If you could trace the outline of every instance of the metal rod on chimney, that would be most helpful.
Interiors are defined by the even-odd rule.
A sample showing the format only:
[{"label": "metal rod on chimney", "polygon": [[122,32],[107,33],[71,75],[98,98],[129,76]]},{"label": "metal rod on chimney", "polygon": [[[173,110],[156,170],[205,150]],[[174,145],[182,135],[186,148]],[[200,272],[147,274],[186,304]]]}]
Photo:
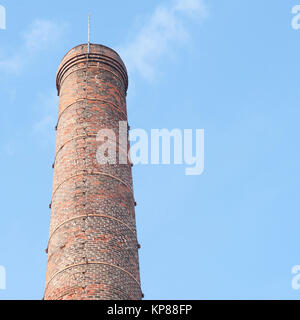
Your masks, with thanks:
[{"label": "metal rod on chimney", "polygon": [[89,13],[88,18],[88,55],[90,52],[90,16],[91,16]]}]

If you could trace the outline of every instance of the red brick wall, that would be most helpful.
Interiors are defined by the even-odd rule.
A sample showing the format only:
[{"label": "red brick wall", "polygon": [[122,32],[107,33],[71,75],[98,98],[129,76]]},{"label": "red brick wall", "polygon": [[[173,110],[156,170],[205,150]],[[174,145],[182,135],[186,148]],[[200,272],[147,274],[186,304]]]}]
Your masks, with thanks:
[{"label": "red brick wall", "polygon": [[126,68],[117,53],[104,46],[91,44],[89,56],[87,60],[88,48],[86,44],[74,48],[66,54],[59,67],[57,75],[57,86],[59,97],[59,114],[57,128],[57,139],[55,160],[49,243],[45,296],[45,300],[81,300],[88,299],[111,300],[138,300],[142,298],[140,283],[138,250],[132,182],[131,164],[99,165],[96,158],[96,151],[100,144],[96,140],[96,136],[100,129],[113,129],[118,139],[119,121],[127,121],[126,98],[128,83]]}]

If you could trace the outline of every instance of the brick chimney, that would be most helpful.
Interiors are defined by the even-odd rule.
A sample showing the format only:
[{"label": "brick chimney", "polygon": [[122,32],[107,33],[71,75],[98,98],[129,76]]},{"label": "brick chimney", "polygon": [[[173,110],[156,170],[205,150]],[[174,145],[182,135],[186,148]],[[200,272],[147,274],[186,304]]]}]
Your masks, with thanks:
[{"label": "brick chimney", "polygon": [[[128,84],[128,78],[126,68],[118,54],[110,48],[96,44],[84,44],[75,47],[66,54],[59,67],[57,74],[57,87],[59,98],[59,112],[57,126],[57,137],[54,167],[54,176],[51,209],[50,232],[47,251],[48,255],[46,283],[44,300],[140,300],[142,296],[140,280],[138,251],[139,247],[137,239],[131,164],[129,160],[124,164],[111,164],[99,165],[96,156],[99,143],[96,138],[100,129],[111,129],[115,132],[118,143],[119,135],[119,121],[127,121],[126,95]],[[117,144],[117,161],[121,153],[128,153]]]}]

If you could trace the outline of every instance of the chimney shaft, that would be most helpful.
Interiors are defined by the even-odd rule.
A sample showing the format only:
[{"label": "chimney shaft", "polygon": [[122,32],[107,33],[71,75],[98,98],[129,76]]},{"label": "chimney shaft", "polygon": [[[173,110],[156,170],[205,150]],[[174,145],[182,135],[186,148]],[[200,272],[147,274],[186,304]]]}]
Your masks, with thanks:
[{"label": "chimney shaft", "polygon": [[[125,164],[112,164],[100,165],[97,161],[96,154],[100,144],[96,136],[101,129],[112,129],[119,141],[119,121],[127,121],[126,94],[128,86],[128,78],[125,66],[118,54],[111,49],[101,45],[90,44],[90,51],[88,55],[88,45],[84,44],[71,49],[63,59],[57,72],[57,87],[59,98],[59,109],[53,186],[45,295],[45,300],[140,300],[142,296],[140,281],[138,249],[131,168],[130,160]],[[122,152],[128,153],[117,143],[117,161]]]}]

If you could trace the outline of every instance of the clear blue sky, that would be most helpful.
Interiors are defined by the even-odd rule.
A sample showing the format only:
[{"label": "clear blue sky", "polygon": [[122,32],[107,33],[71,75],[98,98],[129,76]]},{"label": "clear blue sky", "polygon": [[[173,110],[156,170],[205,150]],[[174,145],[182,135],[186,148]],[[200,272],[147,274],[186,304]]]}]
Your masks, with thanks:
[{"label": "clear blue sky", "polygon": [[183,1],[180,5],[174,1],[146,1],[134,0],[38,1],[0,0],[7,10],[7,31],[0,30],[0,116],[1,122],[0,147],[1,193],[0,212],[0,265],[5,266],[7,273],[7,291],[0,291],[0,299],[41,299],[43,295],[47,257],[44,251],[47,245],[50,212],[48,208],[51,198],[55,134],[54,128],[57,111],[55,76],[58,65],[65,53],[75,45],[86,42],[87,14],[92,13],[92,42],[116,48],[122,53],[130,71],[130,86],[128,98],[128,110],[131,127],[149,130],[158,128],[205,129],[205,172],[200,176],[185,177],[183,166],[135,166],[134,171],[134,182],[137,210],[138,236],[142,247],[140,254],[142,284],[146,299],[300,299],[300,292],[291,288],[291,268],[300,263],[299,233],[300,217],[299,203],[300,173],[299,124],[300,112],[300,32],[291,28],[291,10],[298,0],[271,1],[251,0],[205,0],[205,11],[199,1]]}]

